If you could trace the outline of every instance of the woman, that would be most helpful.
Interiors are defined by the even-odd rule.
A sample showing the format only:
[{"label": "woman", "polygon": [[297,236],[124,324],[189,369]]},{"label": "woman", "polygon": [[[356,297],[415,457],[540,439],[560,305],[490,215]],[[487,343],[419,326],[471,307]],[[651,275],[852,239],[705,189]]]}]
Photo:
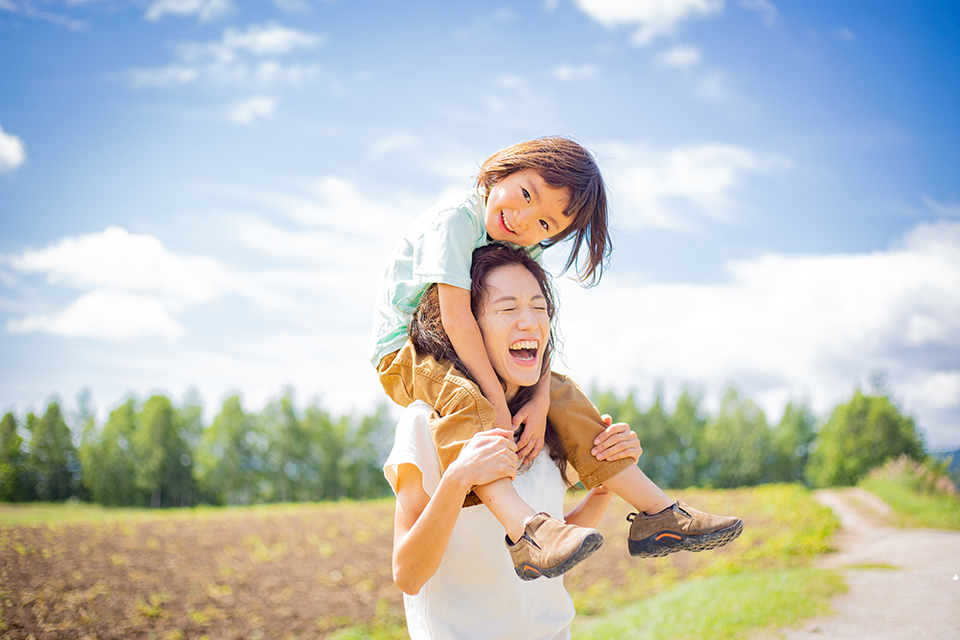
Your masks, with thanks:
[{"label": "woman", "polygon": [[[439,461],[430,432],[431,407],[417,401],[406,409],[397,428],[396,443],[385,465],[385,474],[397,493],[394,551],[394,580],[403,589],[409,630],[412,638],[569,638],[569,627],[576,611],[560,580],[520,581],[515,574],[508,547],[498,541],[504,529],[485,506],[462,509],[463,499],[473,488],[505,477],[513,480],[518,493],[531,506],[548,514],[561,515],[566,487],[564,455],[548,424],[547,441],[551,456],[539,456],[519,475],[514,433],[494,429],[475,435],[441,477]],[[539,379],[549,348],[553,301],[545,273],[527,254],[499,244],[478,249],[474,256],[472,304],[490,361],[504,386],[511,410],[523,405]],[[427,292],[414,318],[410,333],[419,351],[456,361],[456,355],[440,325],[435,293]],[[603,433],[595,455],[609,459],[640,458],[640,442],[627,425],[616,424]],[[588,528],[597,523],[613,495],[602,486],[595,489],[565,518],[566,522]],[[603,540],[593,530],[582,560]]]}]

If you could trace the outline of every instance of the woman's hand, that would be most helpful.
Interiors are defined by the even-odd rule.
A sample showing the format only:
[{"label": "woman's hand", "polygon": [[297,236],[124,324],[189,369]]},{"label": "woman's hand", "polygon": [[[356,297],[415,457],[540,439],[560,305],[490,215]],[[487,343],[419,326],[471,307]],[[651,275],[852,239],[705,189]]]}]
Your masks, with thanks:
[{"label": "woman's hand", "polygon": [[517,451],[517,445],[513,440],[513,431],[502,429],[492,429],[474,435],[463,448],[458,457],[448,468],[446,473],[455,473],[469,487],[484,485],[503,478],[516,479],[519,462]]},{"label": "woman's hand", "polygon": [[633,458],[635,462],[639,460],[642,451],[637,434],[630,429],[629,425],[622,423],[612,424],[612,418],[608,415],[603,415],[602,418],[607,427],[605,431],[598,435],[594,442],[594,447],[591,452],[598,460],[617,460],[625,458]]}]

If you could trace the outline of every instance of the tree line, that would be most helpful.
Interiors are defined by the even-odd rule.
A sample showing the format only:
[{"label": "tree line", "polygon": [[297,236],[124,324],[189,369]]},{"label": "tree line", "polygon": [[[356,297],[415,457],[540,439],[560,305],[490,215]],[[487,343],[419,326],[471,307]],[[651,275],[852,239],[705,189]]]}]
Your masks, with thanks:
[{"label": "tree line", "polygon": [[167,507],[203,504],[226,505],[369,498],[390,494],[380,466],[392,443],[393,423],[384,404],[367,415],[334,417],[314,402],[299,413],[289,392],[256,413],[245,411],[238,395],[227,398],[210,425],[204,425],[200,403],[190,400],[177,407],[167,396],[157,394],[142,403],[131,398],[112,411],[101,426],[85,408],[85,397],[71,429],[57,399],[49,403],[42,417],[29,412],[21,422],[11,411],[0,420],[0,501],[61,501],[73,498],[109,506]]},{"label": "tree line", "polygon": [[[391,494],[382,472],[382,463],[392,444],[396,414],[382,403],[370,415],[333,417],[316,402],[299,412],[289,391],[257,413],[244,410],[239,396],[228,397],[210,425],[203,424],[200,402],[189,399],[178,407],[165,395],[154,395],[143,403],[131,398],[112,411],[101,426],[86,408],[89,397],[81,396],[79,409],[69,425],[58,400],[51,401],[41,417],[29,412],[21,421],[10,411],[0,421],[0,500],[8,502],[82,500],[109,506],[165,507],[204,504],[226,505],[370,498]],[[729,488],[775,482],[799,482],[813,486],[854,485],[871,469],[903,454],[920,461],[927,455],[913,419],[902,413],[888,392],[856,390],[850,400],[835,407],[826,417],[817,417],[805,403],[789,402],[779,423],[771,425],[758,405],[731,387],[723,396],[716,416],[708,415],[699,396],[685,390],[670,410],[658,396],[645,410],[638,406],[633,392],[621,397],[612,391],[594,391],[591,395],[600,410],[629,425],[640,435],[644,453],[638,465],[660,486]]]}]

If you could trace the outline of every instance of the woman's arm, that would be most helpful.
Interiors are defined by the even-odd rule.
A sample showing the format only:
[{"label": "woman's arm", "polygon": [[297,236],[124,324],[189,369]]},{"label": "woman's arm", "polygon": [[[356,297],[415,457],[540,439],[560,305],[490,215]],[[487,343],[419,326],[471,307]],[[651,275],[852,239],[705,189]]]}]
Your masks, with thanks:
[{"label": "woman's arm", "polygon": [[[603,415],[603,419],[608,428],[596,438],[592,453],[599,460],[615,460],[628,457],[638,461],[642,451],[637,434],[625,423],[612,424],[610,415]],[[596,527],[615,494],[604,486],[600,485],[589,492],[581,502],[565,516],[565,522],[580,526]]]},{"label": "woman's arm", "polygon": [[442,476],[438,487],[431,498],[423,489],[421,471],[413,464],[401,464],[398,469],[393,558],[393,574],[395,583],[407,594],[416,595],[438,568],[466,496],[474,486],[486,484],[505,477],[512,479],[516,477],[518,461],[511,431],[495,429],[476,434]]},{"label": "woman's arm", "polygon": [[498,428],[511,430],[511,418],[501,384],[488,358],[479,327],[471,309],[469,291],[455,286],[439,283],[438,292],[441,322],[457,354],[476,380],[481,391],[494,407]]}]

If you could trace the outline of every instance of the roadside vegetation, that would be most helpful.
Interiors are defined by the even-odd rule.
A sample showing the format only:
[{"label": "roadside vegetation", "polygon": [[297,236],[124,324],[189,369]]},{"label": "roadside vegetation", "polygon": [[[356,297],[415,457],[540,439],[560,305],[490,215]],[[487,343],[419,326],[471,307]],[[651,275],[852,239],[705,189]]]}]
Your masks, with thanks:
[{"label": "roadside vegetation", "polygon": [[930,461],[920,463],[906,456],[901,456],[871,471],[861,483],[862,486],[878,496],[892,508],[902,526],[960,530],[960,494],[946,470],[946,463]]}]

